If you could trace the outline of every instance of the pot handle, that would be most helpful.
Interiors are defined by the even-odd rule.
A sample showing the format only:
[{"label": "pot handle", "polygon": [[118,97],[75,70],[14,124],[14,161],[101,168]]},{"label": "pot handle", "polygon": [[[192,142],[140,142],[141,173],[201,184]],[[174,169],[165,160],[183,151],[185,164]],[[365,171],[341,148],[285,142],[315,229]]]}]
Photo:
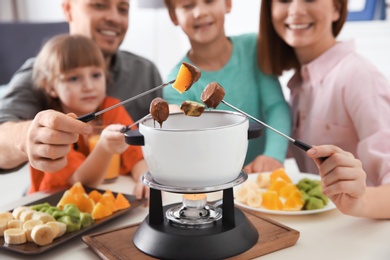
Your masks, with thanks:
[{"label": "pot handle", "polygon": [[130,130],[128,131],[124,134],[125,138],[125,142],[130,145],[140,146],[144,146],[145,142],[144,141],[144,137],[139,131],[139,129],[134,129],[136,130]]},{"label": "pot handle", "polygon": [[259,137],[262,136],[263,132],[263,128],[264,128],[261,124],[251,121],[249,121],[248,135],[248,139],[254,139]]}]

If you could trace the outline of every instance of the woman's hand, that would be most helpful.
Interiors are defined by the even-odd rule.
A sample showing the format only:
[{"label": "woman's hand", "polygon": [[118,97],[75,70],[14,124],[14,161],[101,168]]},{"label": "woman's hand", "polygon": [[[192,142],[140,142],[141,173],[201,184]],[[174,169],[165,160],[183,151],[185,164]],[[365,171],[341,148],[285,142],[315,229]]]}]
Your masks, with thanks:
[{"label": "woman's hand", "polygon": [[267,156],[261,155],[254,158],[256,159],[244,167],[244,171],[247,173],[251,173],[262,172],[271,171],[275,170],[279,168],[283,168],[284,167],[282,163],[275,159]]},{"label": "woman's hand", "polygon": [[[322,184],[323,194],[329,197],[334,203],[340,211],[346,214],[357,216],[361,215],[366,203],[365,197],[366,185],[366,174],[363,169],[361,162],[350,153],[343,150],[338,147],[331,145],[323,145],[321,146],[315,146],[311,149],[307,151],[307,155],[312,158],[313,158],[319,169],[322,180]],[[326,158],[322,162],[321,157]]]}]

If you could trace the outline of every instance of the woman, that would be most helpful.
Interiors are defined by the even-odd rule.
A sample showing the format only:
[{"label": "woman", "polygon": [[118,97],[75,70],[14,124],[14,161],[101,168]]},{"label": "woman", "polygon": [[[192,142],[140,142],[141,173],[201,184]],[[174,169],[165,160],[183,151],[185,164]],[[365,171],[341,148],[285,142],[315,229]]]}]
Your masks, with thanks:
[{"label": "woman", "polygon": [[[342,212],[356,216],[376,218],[390,218],[390,209],[383,200],[390,195],[390,142],[390,121],[388,117],[390,110],[390,86],[384,76],[371,64],[356,52],[353,41],[339,42],[335,39],[342,28],[347,16],[347,0],[317,0],[313,1],[297,0],[283,1],[274,0],[270,1],[262,1],[260,24],[259,64],[263,72],[280,76],[284,70],[295,69],[295,74],[288,83],[291,93],[291,103],[293,118],[293,137],[311,144],[332,144],[336,146],[320,146],[310,150],[306,154],[296,148],[292,150],[301,171],[314,173],[318,167],[322,180],[324,194],[328,195]],[[323,161],[315,159],[321,157],[330,157]]]}]

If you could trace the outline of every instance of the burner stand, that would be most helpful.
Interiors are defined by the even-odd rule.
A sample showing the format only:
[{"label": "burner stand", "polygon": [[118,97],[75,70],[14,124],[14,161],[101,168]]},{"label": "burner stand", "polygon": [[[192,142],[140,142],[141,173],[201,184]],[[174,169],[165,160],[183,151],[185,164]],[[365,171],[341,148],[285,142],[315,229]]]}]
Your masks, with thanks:
[{"label": "burner stand", "polygon": [[[233,182],[228,188],[224,187],[223,192],[223,202],[221,206],[218,210],[222,210],[222,217],[214,222],[212,225],[206,225],[199,228],[195,225],[189,227],[174,224],[166,216],[167,212],[173,207],[178,209],[184,205],[180,203],[164,206],[163,208],[161,191],[150,185],[150,201],[149,214],[141,224],[134,236],[133,241],[135,246],[141,251],[148,255],[161,259],[222,259],[234,256],[242,253],[248,250],[257,243],[259,237],[257,230],[247,218],[242,211],[234,207],[233,186],[237,183]],[[204,193],[204,189],[197,192],[193,190],[186,192],[181,191],[177,193]],[[245,173],[244,180],[240,180],[240,183],[246,180],[247,176]]]}]

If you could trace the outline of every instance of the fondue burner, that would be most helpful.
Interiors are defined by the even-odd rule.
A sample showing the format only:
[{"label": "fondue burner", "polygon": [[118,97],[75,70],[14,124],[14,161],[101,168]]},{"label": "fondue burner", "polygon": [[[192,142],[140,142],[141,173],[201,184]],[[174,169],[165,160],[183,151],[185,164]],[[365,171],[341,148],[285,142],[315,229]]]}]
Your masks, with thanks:
[{"label": "fondue burner", "polygon": [[[231,257],[242,253],[248,250],[257,243],[259,235],[255,227],[251,224],[242,211],[234,207],[233,187],[245,181],[248,177],[246,173],[240,172],[239,176],[231,182],[213,187],[193,188],[174,187],[158,184],[149,172],[142,176],[143,183],[150,187],[150,201],[149,214],[141,224],[135,233],[133,241],[138,249],[148,255],[161,259],[221,259]],[[184,194],[182,203],[163,206],[161,191]],[[206,193],[223,190],[223,199],[213,203],[207,203]]]},{"label": "fondue burner", "polygon": [[207,204],[207,196],[204,194],[184,194],[183,197],[183,205],[179,205],[171,208],[166,211],[166,216],[168,220],[172,222],[172,224],[182,227],[191,228],[204,228],[213,225],[215,221],[221,219],[222,215],[222,209],[212,205]]}]

